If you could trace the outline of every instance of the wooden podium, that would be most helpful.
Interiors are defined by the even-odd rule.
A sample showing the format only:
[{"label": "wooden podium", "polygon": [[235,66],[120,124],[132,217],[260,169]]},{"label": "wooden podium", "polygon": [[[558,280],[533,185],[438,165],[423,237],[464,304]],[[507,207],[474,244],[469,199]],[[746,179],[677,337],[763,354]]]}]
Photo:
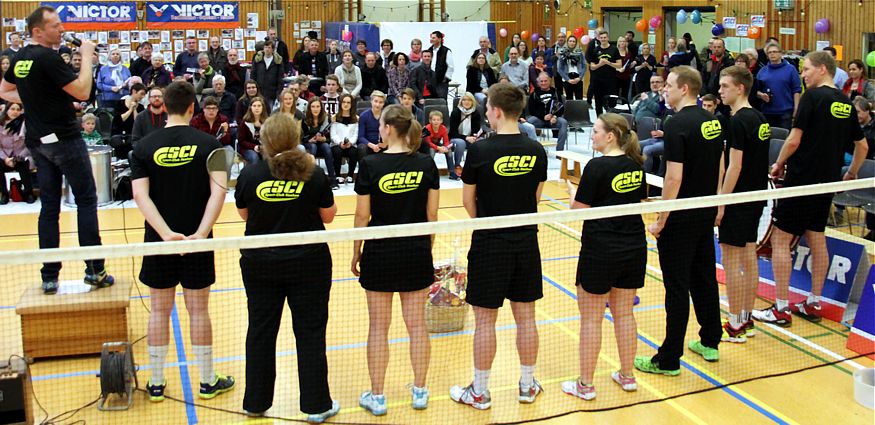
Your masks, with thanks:
[{"label": "wooden podium", "polygon": [[128,321],[127,316],[130,299],[131,282],[124,279],[118,279],[112,287],[93,290],[88,293],[44,295],[40,287],[34,286],[25,290],[15,310],[20,317],[23,349],[26,357],[37,358],[100,353],[104,342],[119,341],[128,341]]}]

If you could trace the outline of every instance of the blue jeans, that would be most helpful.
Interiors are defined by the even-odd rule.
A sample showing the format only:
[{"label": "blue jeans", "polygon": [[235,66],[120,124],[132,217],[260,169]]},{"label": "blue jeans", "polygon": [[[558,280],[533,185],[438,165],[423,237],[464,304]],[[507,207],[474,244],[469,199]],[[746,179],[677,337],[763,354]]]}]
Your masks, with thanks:
[{"label": "blue jeans", "polygon": [[[39,245],[40,249],[59,248],[59,218],[62,190],[62,178],[65,177],[73,193],[77,207],[78,238],[80,246],[101,245],[97,213],[97,198],[96,187],[90,160],[84,140],[80,136],[50,144],[43,144],[29,149],[37,167],[37,178],[40,188],[41,209],[38,221]],[[61,262],[43,263],[41,271],[42,281],[57,281],[61,267]],[[95,274],[104,270],[104,259],[99,259],[85,260],[85,274]]]},{"label": "blue jeans", "polygon": [[248,150],[244,150],[242,155],[247,164],[255,164],[261,160],[261,155],[253,149]]},{"label": "blue jeans", "polygon": [[662,159],[659,170],[654,170],[653,167],[655,157],[663,155],[665,150],[664,147],[664,141],[660,138],[649,138],[651,139],[646,139],[640,142],[640,146],[642,150],[642,154],[645,156],[644,169],[645,173],[655,173],[663,177],[665,173],[665,161]]},{"label": "blue jeans", "polygon": [[527,122],[519,123],[518,125],[520,132],[524,134],[530,138],[537,141],[537,136],[535,126]]},{"label": "blue jeans", "polygon": [[556,117],[556,123],[546,122],[534,116],[527,117],[527,122],[531,124],[536,128],[558,128],[557,150],[564,150],[567,138],[568,128],[568,123],[563,117]]},{"label": "blue jeans", "polygon": [[[463,140],[458,139],[453,139],[451,142],[451,147],[449,151],[443,154],[446,160],[447,168],[449,175],[453,177],[457,176],[455,172],[455,166],[461,166],[461,156],[464,152],[465,145]],[[429,154],[433,158],[439,152],[427,146]],[[454,156],[458,157],[458,162],[454,162],[455,160]],[[461,142],[461,146],[460,148],[457,142]],[[454,151],[459,152],[454,155]]]},{"label": "blue jeans", "polygon": [[330,145],[326,142],[320,143],[305,143],[308,152],[312,154],[315,157],[324,157],[326,170],[331,181],[333,182],[336,176],[333,164],[334,162],[332,151]]},{"label": "blue jeans", "polygon": [[450,140],[450,142],[453,147],[454,165],[460,168],[464,154],[467,147],[466,141],[462,139],[455,138]]}]

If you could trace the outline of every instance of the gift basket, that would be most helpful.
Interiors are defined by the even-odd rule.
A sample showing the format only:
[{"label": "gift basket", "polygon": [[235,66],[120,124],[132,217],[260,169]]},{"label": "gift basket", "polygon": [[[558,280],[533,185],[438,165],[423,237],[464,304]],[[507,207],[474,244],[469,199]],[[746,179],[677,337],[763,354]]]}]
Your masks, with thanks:
[{"label": "gift basket", "polygon": [[426,306],[426,321],[428,331],[432,333],[442,333],[456,331],[463,328],[469,307],[465,300],[467,283],[467,273],[454,256],[453,260],[437,263],[434,269],[435,281],[430,289]]}]

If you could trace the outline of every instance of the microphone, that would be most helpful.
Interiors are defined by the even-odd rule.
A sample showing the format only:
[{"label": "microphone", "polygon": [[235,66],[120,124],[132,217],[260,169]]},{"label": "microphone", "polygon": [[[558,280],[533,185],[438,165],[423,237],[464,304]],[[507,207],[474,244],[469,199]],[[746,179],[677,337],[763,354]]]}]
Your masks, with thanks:
[{"label": "microphone", "polygon": [[77,47],[80,47],[82,43],[80,39],[76,38],[73,34],[69,33],[64,33],[63,38],[65,41]]}]

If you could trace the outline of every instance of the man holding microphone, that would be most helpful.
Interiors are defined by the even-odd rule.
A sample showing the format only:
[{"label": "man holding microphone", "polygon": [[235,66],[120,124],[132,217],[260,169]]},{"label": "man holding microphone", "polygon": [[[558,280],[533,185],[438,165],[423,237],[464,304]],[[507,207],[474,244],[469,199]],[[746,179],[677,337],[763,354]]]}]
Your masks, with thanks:
[{"label": "man holding microphone", "polygon": [[[97,192],[86,145],[80,134],[73,103],[86,100],[90,96],[93,79],[90,73],[84,72],[77,76],[51,46],[62,43],[63,26],[55,9],[48,6],[41,6],[27,17],[27,27],[33,42],[18,53],[0,83],[0,97],[8,101],[22,102],[26,111],[26,145],[32,154],[38,170],[37,177],[41,191],[41,208],[38,227],[40,249],[57,248],[59,244],[59,221],[62,177],[66,178],[73,192],[77,206],[78,235],[80,246],[101,245],[97,215]],[[103,259],[86,260],[85,282],[98,288],[112,286],[114,278],[106,273]],[[58,278],[61,267],[61,262],[44,263],[41,271],[43,292],[54,295],[58,288]],[[79,49],[82,55],[82,69],[91,69],[96,45],[84,39]]]}]

